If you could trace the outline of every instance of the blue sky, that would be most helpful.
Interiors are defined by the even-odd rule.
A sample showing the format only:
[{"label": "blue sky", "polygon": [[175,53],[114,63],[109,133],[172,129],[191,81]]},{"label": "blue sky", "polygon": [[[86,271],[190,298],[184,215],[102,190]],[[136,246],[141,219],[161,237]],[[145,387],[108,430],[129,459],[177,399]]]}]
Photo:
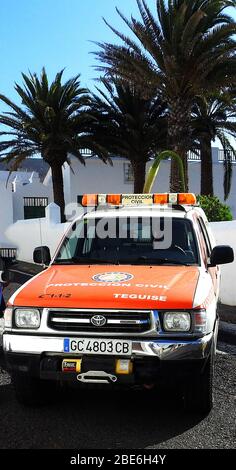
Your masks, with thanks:
[{"label": "blue sky", "polygon": [[[14,82],[21,82],[21,72],[31,71],[39,73],[43,66],[45,66],[51,80],[60,69],[65,68],[65,79],[81,72],[82,85],[92,87],[97,73],[93,67],[96,61],[91,52],[98,48],[89,41],[114,41],[114,35],[104,23],[102,18],[103,16],[113,25],[120,29],[124,28],[123,23],[114,9],[117,5],[128,17],[132,13],[137,14],[136,0],[0,0],[0,16],[1,20],[0,35],[0,54],[1,58],[0,65],[0,92],[11,98],[18,98],[14,89]],[[154,5],[154,0],[150,1]]]},{"label": "blue sky", "polygon": [[[129,32],[115,10],[116,5],[128,17],[132,14],[137,17],[138,11],[135,0],[0,0],[0,17],[1,21],[0,32],[0,92],[17,101],[17,95],[14,89],[14,81],[21,83],[21,72],[31,71],[39,73],[43,66],[45,66],[51,80],[59,70],[65,67],[65,79],[80,73],[83,86],[92,87],[97,73],[93,67],[96,62],[91,52],[98,48],[89,41],[118,41],[115,36],[103,22],[103,16],[119,30]],[[154,7],[156,0],[148,0],[149,6]]]}]

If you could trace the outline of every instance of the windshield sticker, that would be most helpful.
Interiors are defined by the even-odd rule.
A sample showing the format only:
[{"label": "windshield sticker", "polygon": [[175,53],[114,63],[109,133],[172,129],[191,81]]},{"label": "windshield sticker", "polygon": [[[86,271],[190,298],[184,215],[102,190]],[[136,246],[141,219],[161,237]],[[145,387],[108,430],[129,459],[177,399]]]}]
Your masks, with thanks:
[{"label": "windshield sticker", "polygon": [[103,273],[97,274],[92,277],[92,279],[98,282],[123,282],[131,280],[134,276],[133,275],[129,273],[119,272],[107,272]]}]

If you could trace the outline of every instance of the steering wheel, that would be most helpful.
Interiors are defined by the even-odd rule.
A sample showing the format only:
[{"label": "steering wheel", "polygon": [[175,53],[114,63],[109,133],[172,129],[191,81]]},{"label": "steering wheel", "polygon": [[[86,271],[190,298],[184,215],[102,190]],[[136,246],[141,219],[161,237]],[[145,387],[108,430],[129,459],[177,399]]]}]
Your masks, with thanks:
[{"label": "steering wheel", "polygon": [[187,254],[184,249],[177,245],[172,246],[174,247],[174,249],[178,250],[183,254],[185,255],[183,256],[187,256]]}]

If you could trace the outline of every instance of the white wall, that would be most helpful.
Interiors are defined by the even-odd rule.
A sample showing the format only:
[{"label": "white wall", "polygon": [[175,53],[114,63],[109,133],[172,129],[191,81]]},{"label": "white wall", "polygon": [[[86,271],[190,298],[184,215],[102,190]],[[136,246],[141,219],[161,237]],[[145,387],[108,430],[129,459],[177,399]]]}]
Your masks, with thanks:
[{"label": "white wall", "polygon": [[95,192],[105,193],[114,192],[112,193],[126,192],[128,193],[133,191],[133,183],[124,184],[124,163],[128,160],[118,159],[114,159],[112,167],[109,163],[105,164],[97,158],[91,158],[86,160],[86,166],[84,166],[77,160],[71,157],[72,169],[66,163],[63,175],[64,179],[65,195],[66,204],[73,202],[77,202],[77,196],[86,193],[97,193]]},{"label": "white wall", "polygon": [[[7,229],[13,222],[13,208],[12,193],[10,189],[6,188],[6,184],[4,180],[0,180],[0,248],[3,248],[8,245],[5,233]],[[11,247],[14,248],[14,246]]]},{"label": "white wall", "polygon": [[28,262],[33,262],[33,251],[38,246],[47,245],[50,249],[51,255],[53,255],[62,237],[70,223],[60,224],[60,209],[53,202],[46,209],[46,218],[36,219],[20,220],[9,227],[6,232],[6,235],[9,241],[17,247],[17,259]]},{"label": "white wall", "polygon": [[41,183],[37,173],[33,172],[14,172],[9,176],[9,171],[0,171],[0,248],[8,247],[9,248],[15,248],[16,244],[14,243],[15,237],[6,237],[6,232],[8,228],[12,226],[13,222],[24,219],[24,197],[48,197],[49,204],[53,200],[52,187],[53,186]]},{"label": "white wall", "polygon": [[20,177],[15,178],[14,186],[15,192],[13,192],[13,218],[14,222],[18,220],[24,220],[24,197],[48,197],[48,201],[50,204],[53,200],[52,191],[52,185],[45,185],[41,183],[37,173],[32,173],[30,176],[28,172],[28,179],[22,181]]},{"label": "white wall", "polygon": [[[124,183],[124,164],[128,160],[115,158],[113,161],[113,166],[104,163],[97,158],[90,158],[86,160],[86,166],[83,166],[76,158],[71,157],[72,166],[73,172],[67,164],[65,164],[63,173],[64,177],[64,187],[66,204],[73,202],[77,203],[77,196],[86,193],[128,193],[133,192],[133,183]],[[218,148],[212,148],[213,162],[214,191],[223,203],[224,197],[223,185],[224,175],[224,164],[218,162]],[[153,192],[167,192],[169,188],[170,166],[170,161],[162,161],[159,172],[153,188]],[[198,194],[200,193],[200,161],[191,161],[188,163],[189,175],[189,191]],[[236,164],[233,164],[232,186],[230,196],[226,202],[231,208],[234,217],[236,220]],[[147,171],[151,164],[147,163]]]},{"label": "white wall", "polygon": [[230,245],[234,249],[235,257],[235,262],[225,265],[221,266],[221,280],[220,299],[222,303],[228,305],[232,306],[236,306],[236,290],[235,286],[236,270],[236,220],[226,222],[215,222],[210,224],[212,230],[216,240],[216,243],[220,245]]}]

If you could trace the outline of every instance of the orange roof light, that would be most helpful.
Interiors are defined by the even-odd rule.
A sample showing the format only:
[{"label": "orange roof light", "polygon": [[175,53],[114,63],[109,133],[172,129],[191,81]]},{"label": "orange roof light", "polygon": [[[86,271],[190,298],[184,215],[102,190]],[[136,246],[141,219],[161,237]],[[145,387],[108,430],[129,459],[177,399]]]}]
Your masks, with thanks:
[{"label": "orange roof light", "polygon": [[153,202],[156,204],[168,204],[168,194],[166,193],[164,194],[154,194],[153,197]]},{"label": "orange roof light", "polygon": [[82,199],[82,205],[85,206],[97,206],[98,202],[98,195],[96,194],[85,194]]},{"label": "orange roof light", "polygon": [[195,205],[196,205],[197,202],[195,194],[191,193],[179,193],[178,196],[178,204]]},{"label": "orange roof light", "polygon": [[107,197],[107,203],[109,204],[116,205],[120,205],[121,203],[121,194],[108,194]]}]

